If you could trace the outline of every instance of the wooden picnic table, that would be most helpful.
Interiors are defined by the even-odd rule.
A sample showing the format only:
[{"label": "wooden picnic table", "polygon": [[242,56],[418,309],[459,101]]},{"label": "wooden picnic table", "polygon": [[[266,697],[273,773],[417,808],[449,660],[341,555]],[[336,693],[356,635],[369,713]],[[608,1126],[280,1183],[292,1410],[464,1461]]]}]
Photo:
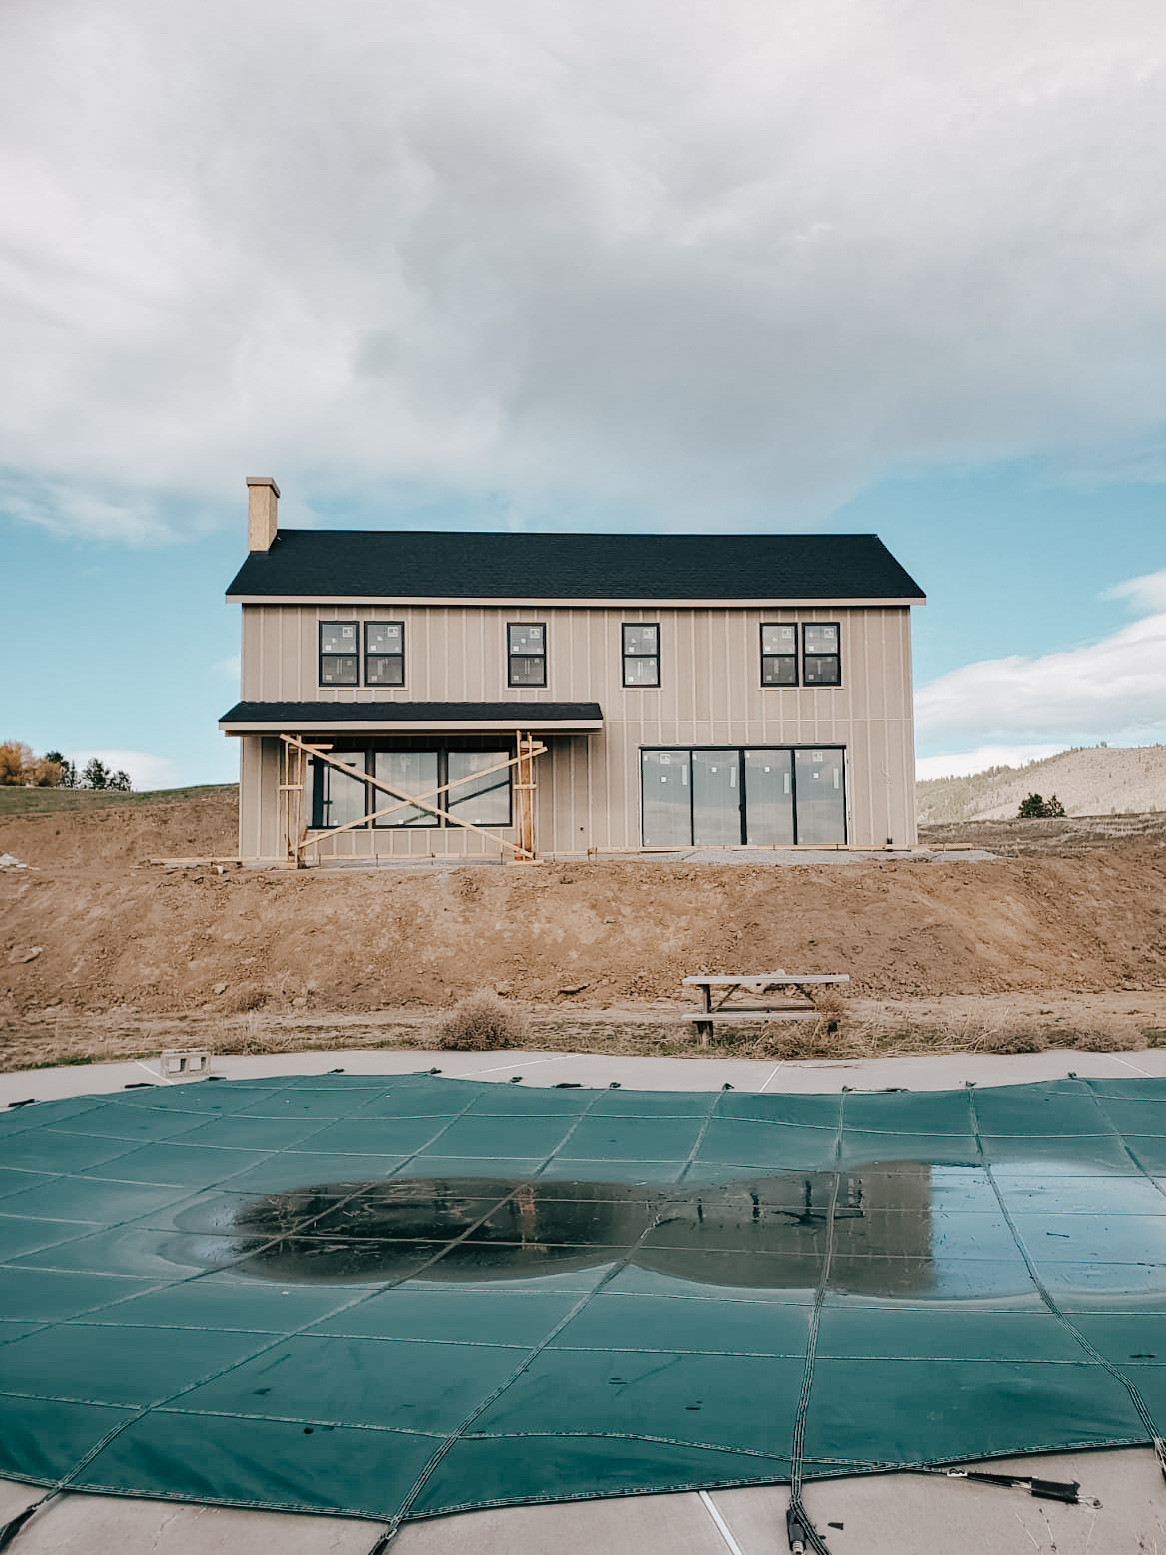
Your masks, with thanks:
[{"label": "wooden picnic table", "polygon": [[[818,1019],[818,1012],[812,1001],[811,988],[849,982],[849,974],[792,974],[780,969],[771,973],[743,975],[700,975],[683,978],[684,985],[700,988],[702,996],[702,1011],[691,1016],[703,1046],[707,1045],[714,1023],[720,1021],[732,1022],[785,1019]],[[758,1002],[746,1005],[730,1003],[736,994],[751,994]],[[791,1002],[791,994],[800,996],[800,1002]]]}]

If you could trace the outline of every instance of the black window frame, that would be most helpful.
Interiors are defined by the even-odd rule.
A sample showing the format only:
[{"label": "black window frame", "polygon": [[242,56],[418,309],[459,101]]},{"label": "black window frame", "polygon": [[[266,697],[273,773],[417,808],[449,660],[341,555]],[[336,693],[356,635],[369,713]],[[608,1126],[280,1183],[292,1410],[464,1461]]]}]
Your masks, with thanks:
[{"label": "black window frame", "polygon": [[[361,632],[359,620],[349,619],[347,620],[322,620],[318,622],[318,684],[322,689],[357,686],[361,685]],[[352,654],[326,653],[324,649],[324,633],[327,628],[350,627],[354,630],[354,649]],[[337,680],[325,681],[324,676],[324,664],[326,659],[352,658],[355,662],[355,680]]]},{"label": "black window frame", "polygon": [[[841,642],[841,626],[839,621],[827,622],[804,622],[802,629],[802,685],[812,689],[825,688],[829,689],[842,687]],[[833,627],[837,638],[837,646],[834,652],[828,653],[807,650],[807,628],[811,630],[825,627]],[[818,662],[834,659],[836,666],[835,679],[826,680],[816,678],[811,679],[808,673],[808,667],[811,661]]]},{"label": "black window frame", "polygon": [[[516,768],[511,766],[497,776],[505,776],[507,788],[508,812],[506,821],[474,822],[472,825],[493,828],[506,829],[514,827],[514,789]],[[477,748],[472,750],[466,746],[445,744],[439,753],[439,769],[443,786],[449,783],[449,758],[451,754],[463,754],[478,753]],[[509,744],[504,742],[500,745],[480,748],[482,753],[505,754],[507,760],[512,760],[514,754]],[[455,789],[449,789],[438,798],[447,809],[460,802]],[[441,817],[441,826],[448,830],[462,830],[456,824]]]},{"label": "black window frame", "polygon": [[[353,777],[364,778],[365,812],[363,820],[352,830],[397,831],[462,830],[444,817],[432,817],[430,821],[396,826],[390,821],[372,821],[374,811],[393,803],[391,796],[368,781],[375,775],[375,756],[378,752],[393,751],[437,754],[437,787],[444,789],[449,781],[449,757],[451,753],[480,752],[498,753],[510,761],[514,756],[513,742],[499,736],[482,735],[458,737],[382,737],[373,744],[365,744],[351,738],[333,741],[331,754],[337,757],[356,754],[363,755],[363,772],[350,768]],[[334,771],[330,764],[315,756],[312,760],[311,831],[332,830],[323,818],[323,792],[314,772],[327,768]],[[512,765],[505,773],[508,797],[508,814],[505,822],[480,823],[488,829],[510,830],[515,826],[514,784],[515,770]],[[429,803],[448,808],[450,802],[458,803],[458,795],[455,789],[452,794],[443,791]]]},{"label": "black window frame", "polygon": [[[794,622],[767,621],[760,624],[759,631],[760,659],[760,684],[763,689],[786,689],[800,685],[799,666],[799,653],[800,637],[798,624]],[[776,628],[791,629],[793,633],[793,651],[789,654],[777,654],[767,653],[765,643],[765,632]],[[766,666],[768,661],[788,660],[792,663],[793,679],[786,681],[766,679]]]},{"label": "black window frame", "polygon": [[[385,621],[376,620],[364,622],[363,659],[364,685],[378,687],[404,687],[406,673],[405,624],[403,620]],[[399,654],[388,654],[371,651],[369,647],[370,632],[374,629],[380,629],[395,626],[400,630],[401,648]],[[400,660],[400,679],[395,681],[373,680],[370,675],[370,663],[373,659],[385,661]]]},{"label": "black window frame", "polygon": [[[368,790],[367,824],[372,831],[405,832],[439,829],[445,824],[443,818],[422,810],[420,819],[410,822],[389,819],[371,819],[376,810],[387,808],[394,801],[389,793],[370,784]],[[433,786],[439,789],[445,782],[445,750],[428,745],[411,748],[398,748],[393,754],[436,754],[436,781]],[[370,777],[376,777],[376,756],[392,753],[382,748],[371,747],[366,754],[366,764]],[[440,806],[445,797],[440,791],[435,798],[428,799],[426,803]]]},{"label": "black window frame", "polygon": [[[640,824],[639,833],[643,847],[645,798],[645,772],[643,755],[655,753],[686,754],[689,759],[689,843],[676,845],[690,848],[711,846],[693,844],[695,806],[692,755],[698,751],[735,751],[738,761],[738,783],[741,847],[747,847],[747,770],[745,758],[748,751],[763,750],[789,751],[794,846],[798,846],[797,779],[796,753],[800,751],[837,751],[841,753],[841,776],[843,827],[844,836],[841,846],[849,848],[849,777],[846,744],[832,742],[813,744],[775,744],[771,742],[757,745],[645,745],[639,747]],[[838,844],[820,844],[824,850]]]},{"label": "black window frame", "polygon": [[[332,752],[339,758],[345,755],[360,754],[363,758],[363,770],[352,767],[344,769],[356,780],[362,782],[364,793],[364,817],[359,823],[334,823],[339,824],[349,824],[352,830],[369,829],[370,799],[370,787],[368,781],[371,764],[369,751],[363,747],[354,747],[347,750],[339,750]],[[325,821],[323,817],[325,802],[322,785],[313,774],[311,801],[311,830],[332,830],[334,825],[331,820]],[[338,768],[318,757],[311,757],[311,765],[316,773],[327,773],[330,784]]]},{"label": "black window frame", "polygon": [[[507,622],[506,631],[507,669],[507,683],[509,688],[518,688],[545,689],[547,685],[547,649],[548,641],[546,621],[520,622]],[[517,631],[527,631],[536,627],[542,631],[543,653],[539,655],[513,650],[511,633]],[[542,659],[542,678],[538,681],[527,679],[515,680],[514,675],[514,663],[516,659],[531,660]]]},{"label": "black window frame", "polygon": [[[621,624],[621,650],[622,682],[623,688],[638,689],[659,689],[661,685],[660,622],[626,622]],[[628,647],[628,633],[634,631],[644,631],[647,627],[655,633],[655,651],[651,654],[630,651]],[[629,660],[638,663],[654,661],[656,673],[654,682],[638,680],[628,681],[628,666]]]}]

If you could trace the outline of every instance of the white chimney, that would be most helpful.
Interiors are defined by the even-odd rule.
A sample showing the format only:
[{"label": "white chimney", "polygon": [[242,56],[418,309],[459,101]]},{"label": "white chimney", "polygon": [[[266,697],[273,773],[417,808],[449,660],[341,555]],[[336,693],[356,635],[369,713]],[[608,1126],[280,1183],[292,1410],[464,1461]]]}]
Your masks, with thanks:
[{"label": "white chimney", "polygon": [[249,491],[249,548],[250,552],[269,551],[278,533],[278,502],[280,491],[276,481],[270,477],[246,477]]}]

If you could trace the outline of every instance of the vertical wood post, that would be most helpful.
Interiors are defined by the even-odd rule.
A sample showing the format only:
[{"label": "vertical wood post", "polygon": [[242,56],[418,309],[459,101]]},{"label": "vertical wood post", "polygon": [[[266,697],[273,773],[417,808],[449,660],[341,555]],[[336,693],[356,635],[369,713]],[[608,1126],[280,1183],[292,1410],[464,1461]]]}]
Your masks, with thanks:
[{"label": "vertical wood post", "polygon": [[515,850],[515,861],[531,860],[536,856],[534,808],[534,735],[516,731],[516,781],[515,785],[517,797],[517,846]]},{"label": "vertical wood post", "polygon": [[279,783],[286,857],[297,868],[304,868],[304,847],[306,836],[306,826],[304,820],[304,791],[305,751],[293,737],[281,736],[282,748],[278,772],[283,781]]},{"label": "vertical wood post", "polygon": [[285,801],[285,834],[286,856],[289,861],[293,860],[295,855],[294,842],[294,830],[295,824],[293,790],[295,781],[295,758],[292,747],[284,744],[283,797]]},{"label": "vertical wood post", "polygon": [[305,758],[302,748],[297,748],[295,787],[291,796],[294,802],[295,820],[295,834],[294,857],[296,869],[303,868],[305,863],[303,846],[306,834],[303,810],[304,804]]}]

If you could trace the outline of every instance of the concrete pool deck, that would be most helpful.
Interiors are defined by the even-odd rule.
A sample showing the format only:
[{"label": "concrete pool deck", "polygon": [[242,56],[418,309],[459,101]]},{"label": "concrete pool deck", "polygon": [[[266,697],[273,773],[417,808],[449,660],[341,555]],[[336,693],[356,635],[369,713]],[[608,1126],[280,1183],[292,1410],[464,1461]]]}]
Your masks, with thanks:
[{"label": "concrete pool deck", "polygon": [[[861,1059],[788,1061],[550,1053],[530,1049],[476,1053],[410,1049],[337,1050],[213,1058],[212,1074],[233,1080],[342,1070],[351,1074],[386,1075],[436,1070],[451,1078],[507,1082],[516,1076],[532,1088],[574,1082],[585,1087],[604,1087],[617,1080],[624,1089],[716,1091],[727,1083],[740,1090],[809,1094],[839,1092],[844,1087],[874,1091],[899,1086],[911,1090],[955,1090],[970,1081],[979,1086],[1013,1085],[1064,1078],[1071,1073],[1090,1078],[1166,1078],[1166,1048],[1116,1053],[1065,1049],[1013,1055],[950,1054]],[[65,1066],[0,1074],[0,1108],[29,1099],[39,1101],[121,1090],[125,1085],[145,1083],[203,1084],[206,1078],[165,1080],[156,1060]]]},{"label": "concrete pool deck", "polygon": [[[990,1469],[1081,1482],[1081,1492],[1101,1505],[1067,1505],[1033,1498],[1024,1491],[926,1475],[865,1476],[810,1484],[805,1503],[833,1555],[1029,1555],[1117,1555],[1166,1551],[1166,1484],[1151,1449],[1118,1449],[993,1462]],[[915,1091],[1022,1084],[1076,1075],[1093,1078],[1166,1077],[1166,1050],[1108,1053],[1056,1050],[1020,1055],[948,1055],[871,1060],[766,1062],[750,1060],[624,1057],[598,1054],[359,1051],[215,1058],[212,1072],[227,1079],[330,1072],[389,1074],[437,1069],[449,1077],[549,1086],[566,1082],[598,1087],[617,1081],[626,1089],[713,1091],[727,1083],[744,1092],[820,1093],[902,1087]],[[391,1546],[400,1555],[653,1555],[783,1555],[788,1548],[785,1530],[786,1487],[774,1486],[486,1510],[406,1525]],[[283,1555],[366,1555],[385,1530],[378,1523],[65,1493],[36,1514],[8,1546],[17,1555],[210,1555],[277,1548]],[[154,1061],[52,1068],[0,1075],[0,1105],[114,1091],[161,1078]],[[38,1488],[0,1480],[0,1525],[39,1498]],[[169,1083],[206,1084],[197,1078]]]}]

